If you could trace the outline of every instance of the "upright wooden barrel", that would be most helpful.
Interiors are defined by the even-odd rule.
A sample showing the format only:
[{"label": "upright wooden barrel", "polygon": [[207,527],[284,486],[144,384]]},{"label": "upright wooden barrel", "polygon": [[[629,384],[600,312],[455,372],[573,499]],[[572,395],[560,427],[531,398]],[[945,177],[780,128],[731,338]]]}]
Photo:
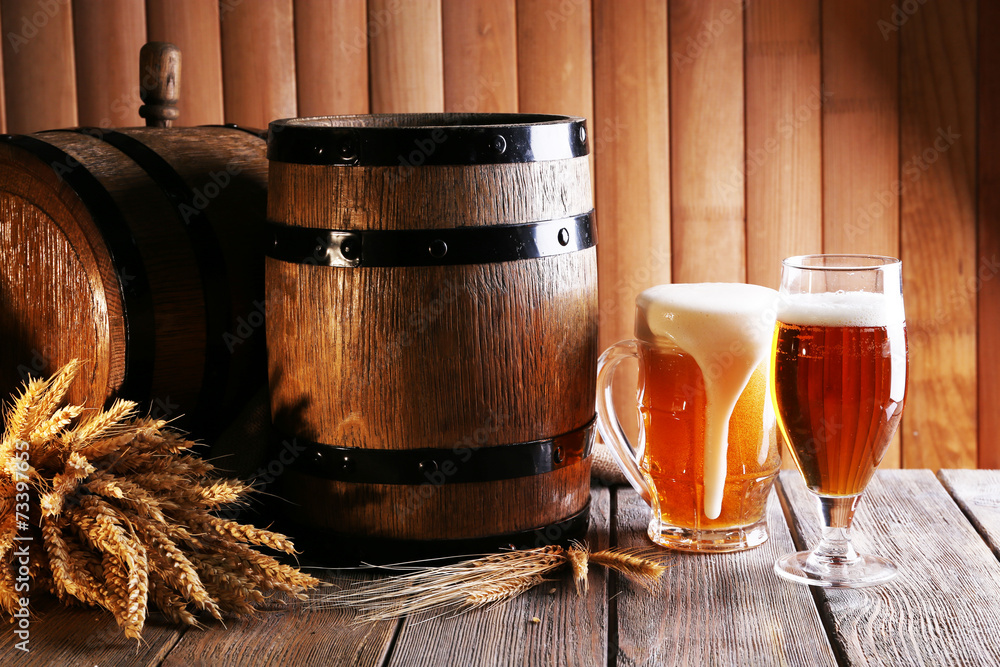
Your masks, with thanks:
[{"label": "upright wooden barrel", "polygon": [[285,442],[280,455],[289,468],[279,478],[296,522],[362,554],[461,553],[540,544],[581,537],[587,526],[597,347],[597,272],[587,137],[583,118],[511,114],[394,114],[280,120],[269,125],[269,241],[266,269],[268,358],[273,421]]},{"label": "upright wooden barrel", "polygon": [[185,414],[183,425],[206,435],[216,431],[253,388],[266,382],[263,337],[263,261],[259,243],[265,215],[266,169],[265,142],[261,133],[231,126],[176,129],[137,128],[113,130],[85,128],[0,137],[0,314],[3,342],[0,346],[0,388],[5,396],[27,377],[46,375],[74,356],[87,362],[69,398],[96,408],[115,395],[143,401],[153,415],[170,418]]}]

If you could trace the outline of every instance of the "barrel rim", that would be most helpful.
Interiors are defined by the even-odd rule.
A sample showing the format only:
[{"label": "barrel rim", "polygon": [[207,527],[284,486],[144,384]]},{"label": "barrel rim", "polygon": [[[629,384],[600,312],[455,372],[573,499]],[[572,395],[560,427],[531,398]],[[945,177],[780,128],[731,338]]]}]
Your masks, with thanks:
[{"label": "barrel rim", "polygon": [[437,165],[507,164],[572,159],[589,155],[586,121],[583,117],[548,114],[491,113],[414,113],[410,114],[362,114],[278,119],[268,125],[268,159],[279,162],[331,166],[389,166],[409,168]]}]

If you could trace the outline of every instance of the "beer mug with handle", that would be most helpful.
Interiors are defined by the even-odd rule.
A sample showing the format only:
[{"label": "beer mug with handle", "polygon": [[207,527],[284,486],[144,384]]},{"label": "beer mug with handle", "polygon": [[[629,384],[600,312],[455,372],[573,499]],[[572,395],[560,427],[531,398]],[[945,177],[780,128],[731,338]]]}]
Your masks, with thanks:
[{"label": "beer mug with handle", "polygon": [[[677,549],[701,552],[730,552],[754,547],[767,540],[766,503],[780,464],[773,407],[769,389],[770,348],[775,322],[777,291],[755,285],[722,283],[660,285],[642,292],[636,300],[635,338],[612,345],[599,359],[597,389],[598,431],[627,478],[653,510],[648,534],[655,543]],[[618,364],[629,358],[637,358],[640,368],[637,397],[640,420],[639,442],[633,447],[622,429],[612,401],[612,381]]]}]

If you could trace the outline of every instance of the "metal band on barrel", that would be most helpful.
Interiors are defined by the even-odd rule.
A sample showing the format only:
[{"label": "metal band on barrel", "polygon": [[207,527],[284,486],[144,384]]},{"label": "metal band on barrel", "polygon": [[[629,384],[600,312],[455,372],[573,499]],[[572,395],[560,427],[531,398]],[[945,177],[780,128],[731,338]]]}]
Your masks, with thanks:
[{"label": "metal band on barrel", "polygon": [[294,465],[300,472],[318,478],[355,483],[406,485],[472,483],[502,480],[548,473],[585,460],[592,451],[595,419],[593,418],[582,427],[555,437],[527,442],[498,445],[457,444],[451,448],[425,448],[406,450],[390,450],[335,446],[303,440],[297,437],[287,439],[300,453]]},{"label": "metal band on barrel", "polygon": [[456,559],[475,555],[543,547],[555,544],[568,545],[575,540],[584,540],[589,527],[591,502],[588,498],[582,509],[556,522],[520,531],[479,537],[416,540],[375,537],[368,535],[341,532],[309,526],[284,519],[278,528],[294,536],[296,545],[304,548],[306,561],[311,561],[310,554],[322,554],[323,563],[329,566],[331,557],[335,565],[379,564],[396,563],[405,559],[450,557]]},{"label": "metal band on barrel", "polygon": [[119,150],[140,167],[161,190],[174,207],[177,218],[187,234],[200,278],[204,303],[206,345],[202,384],[194,413],[195,418],[205,419],[211,410],[222,398],[228,377],[230,355],[223,337],[232,317],[228,286],[228,275],[221,244],[202,207],[198,206],[191,187],[164,158],[142,142],[124,133],[95,127],[81,127],[68,130],[101,140]]},{"label": "metal band on barrel", "polygon": [[380,125],[363,124],[368,117],[355,117],[356,125],[350,125],[351,117],[276,120],[269,124],[267,156],[269,160],[287,163],[330,166],[378,166],[412,168],[431,165],[453,165],[508,164],[570,159],[585,156],[589,153],[585,120],[579,117],[541,114],[415,114],[416,125]]},{"label": "metal band on barrel", "polygon": [[59,177],[70,186],[86,207],[105,244],[117,279],[122,301],[126,340],[125,353],[125,371],[119,393],[122,397],[146,398],[151,394],[155,349],[155,330],[153,301],[145,265],[136,241],[121,211],[108,191],[86,167],[61,148],[32,136],[20,135],[1,135],[0,141],[16,146],[29,152],[49,164]]},{"label": "metal band on barrel", "polygon": [[268,241],[267,256],[286,262],[348,268],[430,266],[496,263],[538,258],[569,253],[593,247],[596,242],[592,210],[587,213],[567,218],[516,225],[509,225],[409,230],[368,230],[346,231],[290,226],[268,221],[266,235]]}]

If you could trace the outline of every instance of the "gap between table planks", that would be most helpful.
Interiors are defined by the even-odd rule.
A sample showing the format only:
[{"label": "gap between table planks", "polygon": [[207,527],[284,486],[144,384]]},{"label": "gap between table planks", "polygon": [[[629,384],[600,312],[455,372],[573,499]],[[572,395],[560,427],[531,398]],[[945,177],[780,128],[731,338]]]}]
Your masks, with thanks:
[{"label": "gap between table planks", "polygon": [[[883,555],[899,565],[900,575],[887,585],[865,589],[817,590],[817,603],[838,647],[841,665],[995,665],[1000,663],[1000,563],[930,470],[888,470],[878,472],[863,497],[855,519],[854,542],[859,552]],[[819,539],[819,529],[814,497],[806,490],[797,472],[785,471],[778,478],[793,519],[791,527],[805,545],[814,545]],[[961,484],[963,471],[947,471],[943,478],[951,480],[966,504],[980,494],[972,484]]]},{"label": "gap between table planks", "polygon": [[[773,574],[773,562],[781,555],[795,550],[777,495],[771,493],[767,510],[770,538],[766,543],[752,550],[731,554],[694,554],[677,552],[663,578],[662,590],[653,595],[623,583],[615,600],[618,622],[618,665],[809,665],[814,667],[837,664],[811,593],[807,588],[785,584]],[[617,490],[616,528],[620,547],[648,547],[645,527],[650,511],[632,489]]]}]

